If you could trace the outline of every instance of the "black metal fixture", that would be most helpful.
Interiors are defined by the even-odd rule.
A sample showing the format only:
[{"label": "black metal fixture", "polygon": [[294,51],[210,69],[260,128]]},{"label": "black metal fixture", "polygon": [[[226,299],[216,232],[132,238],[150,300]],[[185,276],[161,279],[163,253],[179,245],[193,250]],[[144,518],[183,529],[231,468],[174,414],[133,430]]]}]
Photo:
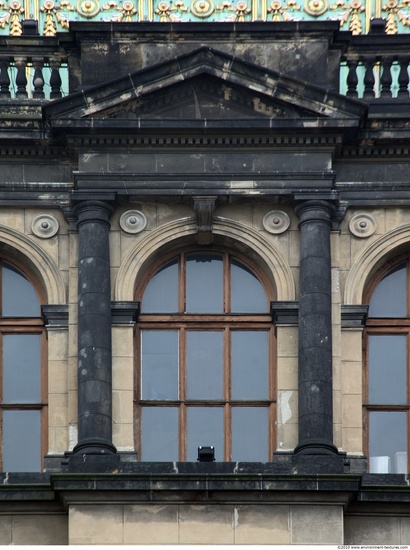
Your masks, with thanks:
[{"label": "black metal fixture", "polygon": [[215,451],[213,446],[199,446],[198,449],[198,459],[196,459],[200,462],[211,462],[215,461]]}]

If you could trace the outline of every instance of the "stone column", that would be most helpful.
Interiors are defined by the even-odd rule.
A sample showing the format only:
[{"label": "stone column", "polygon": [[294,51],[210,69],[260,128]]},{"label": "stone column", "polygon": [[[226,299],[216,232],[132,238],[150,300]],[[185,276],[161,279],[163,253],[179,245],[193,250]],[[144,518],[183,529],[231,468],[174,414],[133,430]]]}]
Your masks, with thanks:
[{"label": "stone column", "polygon": [[102,201],[86,200],[76,205],[74,209],[77,219],[79,248],[78,257],[78,443],[74,449],[74,453],[88,454],[115,453],[116,449],[112,443],[112,355],[111,332],[111,298],[110,289],[109,220],[113,211],[111,204]]},{"label": "stone column", "polygon": [[313,455],[326,455],[338,453],[333,443],[332,366],[332,321],[330,241],[331,219],[335,209],[332,203],[320,200],[309,200],[296,206],[295,211],[300,220],[300,277],[298,361],[299,441],[294,453]]}]

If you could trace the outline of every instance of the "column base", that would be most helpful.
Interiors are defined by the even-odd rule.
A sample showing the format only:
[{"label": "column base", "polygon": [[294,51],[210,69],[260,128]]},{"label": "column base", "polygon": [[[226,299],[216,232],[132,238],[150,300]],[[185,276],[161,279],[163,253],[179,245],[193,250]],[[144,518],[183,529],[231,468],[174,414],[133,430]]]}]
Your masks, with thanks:
[{"label": "column base", "polygon": [[333,455],[338,454],[338,450],[336,446],[332,443],[328,441],[324,440],[309,440],[308,442],[302,443],[297,445],[295,449],[295,454],[312,455],[318,456],[319,455]]},{"label": "column base", "polygon": [[83,440],[76,445],[73,450],[74,454],[88,455],[115,454],[117,451],[115,447],[111,442],[112,441],[96,438],[87,440]]},{"label": "column base", "polygon": [[272,458],[272,464],[276,473],[299,474],[343,474],[350,473],[351,464],[345,453],[333,453],[311,454],[276,452]]}]

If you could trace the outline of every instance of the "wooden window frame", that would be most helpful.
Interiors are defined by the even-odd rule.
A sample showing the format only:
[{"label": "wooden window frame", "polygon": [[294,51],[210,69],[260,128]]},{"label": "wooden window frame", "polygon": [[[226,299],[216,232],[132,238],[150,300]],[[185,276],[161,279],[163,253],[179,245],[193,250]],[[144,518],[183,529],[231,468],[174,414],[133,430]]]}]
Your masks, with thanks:
[{"label": "wooden window frame", "polygon": [[[223,461],[232,461],[232,409],[236,407],[259,407],[267,409],[268,419],[268,455],[265,461],[269,460],[276,448],[275,439],[276,413],[276,340],[271,315],[267,313],[254,313],[248,314],[230,313],[230,271],[231,259],[236,260],[250,271],[257,278],[267,294],[267,306],[273,298],[273,292],[265,276],[246,259],[237,254],[231,254],[223,250],[215,248],[205,250],[191,247],[178,253],[170,253],[152,266],[137,289],[137,300],[142,300],[145,289],[154,274],[174,259],[178,258],[178,313],[154,314],[140,314],[137,328],[136,343],[135,393],[134,401],[136,405],[135,418],[137,428],[135,432],[136,448],[141,449],[142,440],[141,419],[143,407],[178,407],[178,449],[180,461],[187,461],[187,408],[192,407],[218,407],[224,409],[224,444]],[[179,400],[141,400],[141,333],[145,330],[171,330],[178,331],[179,361]],[[230,398],[231,386],[231,373],[230,342],[232,332],[240,330],[247,331],[262,331],[268,333],[268,398],[263,400],[235,400]],[[186,398],[186,331],[223,331],[223,399],[215,400],[190,400]],[[186,268],[185,257],[192,253],[206,253],[223,255],[223,296],[224,312],[220,314],[193,314],[185,313],[186,295]]]},{"label": "wooden window frame", "polygon": [[[41,438],[40,447],[41,452],[40,461],[40,468],[42,472],[44,468],[44,458],[48,444],[48,380],[47,357],[47,340],[45,328],[40,309],[41,305],[46,302],[45,298],[45,294],[38,282],[21,262],[6,257],[0,259],[0,444],[0,469],[3,470],[3,412],[10,410],[41,410],[40,425],[40,434]],[[3,336],[12,334],[38,334],[40,337],[40,402],[30,403],[3,403]],[[39,317],[1,317],[2,305],[2,270],[1,268],[3,264],[9,265],[27,279],[32,286],[37,296],[39,303]]]},{"label": "wooden window frame", "polygon": [[[369,304],[372,295],[376,287],[386,275],[402,264],[406,263],[406,289],[407,287],[406,306],[407,316],[399,318],[388,317],[384,318],[373,318],[369,317],[366,322],[363,343],[363,354],[365,365],[363,380],[363,443],[368,457],[370,457],[370,447],[369,418],[371,412],[406,412],[407,438],[407,471],[410,472],[410,258],[408,254],[403,254],[387,262],[374,274],[366,288],[364,295],[364,303]],[[406,369],[406,382],[407,404],[399,405],[377,404],[369,402],[369,336],[374,335],[385,336],[406,335],[406,352],[407,356]]]}]

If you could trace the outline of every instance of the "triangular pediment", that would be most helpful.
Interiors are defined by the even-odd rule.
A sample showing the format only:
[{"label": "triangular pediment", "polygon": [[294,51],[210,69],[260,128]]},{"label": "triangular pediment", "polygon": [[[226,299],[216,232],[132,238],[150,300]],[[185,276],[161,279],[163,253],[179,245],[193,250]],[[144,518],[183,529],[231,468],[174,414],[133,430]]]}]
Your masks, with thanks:
[{"label": "triangular pediment", "polygon": [[168,87],[106,109],[94,114],[94,118],[135,119],[167,119],[171,120],[202,119],[217,119],[222,120],[229,119],[282,118],[296,118],[318,116],[311,111],[280,100],[274,100],[265,95],[248,89],[240,85],[227,82],[205,73]]},{"label": "triangular pediment", "polygon": [[89,126],[93,120],[98,125],[132,126],[136,121],[205,120],[265,120],[296,121],[302,119],[318,119],[340,121],[342,126],[357,126],[367,107],[362,103],[262,67],[248,63],[209,48],[202,48],[184,56],[136,72],[131,75],[84,90],[52,103],[44,108],[46,116],[53,126]]}]

